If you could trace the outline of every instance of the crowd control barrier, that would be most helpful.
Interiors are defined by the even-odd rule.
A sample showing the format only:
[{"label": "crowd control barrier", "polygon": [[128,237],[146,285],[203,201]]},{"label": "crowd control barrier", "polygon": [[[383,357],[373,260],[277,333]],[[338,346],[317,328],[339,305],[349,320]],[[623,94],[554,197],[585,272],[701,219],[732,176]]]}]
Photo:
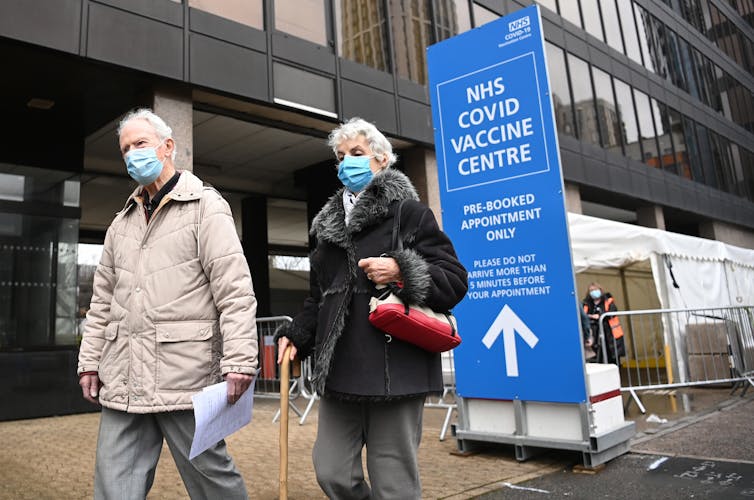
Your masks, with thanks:
[{"label": "crowd control barrier", "polygon": [[754,382],[754,306],[643,310],[611,312],[603,314],[600,319],[600,345],[603,352],[603,359],[607,359],[605,336],[612,334],[604,331],[605,319],[616,317],[620,320],[624,333],[625,355],[620,356],[614,351],[615,357],[620,359],[621,391],[629,393],[641,412],[645,414],[645,408],[638,395],[640,391],[711,385],[727,385],[732,387],[731,394],[740,388],[742,397]]},{"label": "crowd control barrier", "polygon": [[[257,331],[259,350],[259,368],[254,389],[254,398],[280,398],[280,369],[277,363],[277,355],[274,334],[279,327],[292,321],[288,316],[269,317],[257,318]],[[289,384],[289,408],[301,417],[302,413],[293,402],[301,393],[301,377],[291,377]],[[279,409],[273,419],[275,422],[279,417]]]}]

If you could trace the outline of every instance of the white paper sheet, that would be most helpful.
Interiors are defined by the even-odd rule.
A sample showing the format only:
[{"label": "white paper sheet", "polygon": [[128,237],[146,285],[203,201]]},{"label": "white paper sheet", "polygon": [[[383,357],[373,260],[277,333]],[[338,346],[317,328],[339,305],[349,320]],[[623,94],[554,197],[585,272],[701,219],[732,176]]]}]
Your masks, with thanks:
[{"label": "white paper sheet", "polygon": [[193,459],[207,449],[226,437],[249,423],[252,415],[254,386],[255,378],[250,386],[236,403],[230,406],[227,401],[227,382],[223,382],[206,387],[203,391],[192,396],[195,419],[195,432],[190,452],[189,459]]}]

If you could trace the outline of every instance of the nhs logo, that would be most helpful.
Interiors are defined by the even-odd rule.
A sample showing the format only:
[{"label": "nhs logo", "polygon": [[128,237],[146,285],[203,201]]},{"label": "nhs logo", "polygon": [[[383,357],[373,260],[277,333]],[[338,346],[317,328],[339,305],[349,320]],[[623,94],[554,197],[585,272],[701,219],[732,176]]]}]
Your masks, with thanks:
[{"label": "nhs logo", "polygon": [[513,32],[524,28],[530,26],[530,19],[528,15],[519,19],[512,21],[508,23],[509,32]]}]

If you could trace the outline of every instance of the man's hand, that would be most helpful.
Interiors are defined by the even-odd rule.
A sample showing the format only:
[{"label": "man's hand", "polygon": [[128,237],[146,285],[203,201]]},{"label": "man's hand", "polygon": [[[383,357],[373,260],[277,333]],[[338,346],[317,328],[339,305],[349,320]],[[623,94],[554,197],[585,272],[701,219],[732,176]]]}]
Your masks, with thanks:
[{"label": "man's hand", "polygon": [[92,374],[82,375],[79,380],[79,383],[82,389],[83,397],[88,401],[94,404],[99,404],[98,400],[99,390],[102,386],[97,373]]},{"label": "man's hand", "polygon": [[233,404],[239,400],[240,398],[249,387],[253,379],[253,376],[239,373],[232,372],[226,374],[224,378],[227,383],[227,399],[229,404]]}]

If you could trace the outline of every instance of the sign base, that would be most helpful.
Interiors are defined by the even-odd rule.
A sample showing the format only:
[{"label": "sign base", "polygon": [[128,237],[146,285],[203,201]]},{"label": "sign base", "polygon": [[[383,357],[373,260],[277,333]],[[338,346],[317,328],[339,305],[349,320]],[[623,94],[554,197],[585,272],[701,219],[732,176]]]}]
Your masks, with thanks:
[{"label": "sign base", "polygon": [[629,451],[628,441],[635,435],[635,423],[624,421],[622,400],[617,366],[604,364],[586,364],[586,370],[589,401],[582,403],[556,403],[515,400],[509,401],[458,397],[459,422],[454,431],[460,452],[471,452],[482,443],[514,444],[517,461],[527,460],[544,449],[560,449],[581,451],[584,467],[595,467]]}]

